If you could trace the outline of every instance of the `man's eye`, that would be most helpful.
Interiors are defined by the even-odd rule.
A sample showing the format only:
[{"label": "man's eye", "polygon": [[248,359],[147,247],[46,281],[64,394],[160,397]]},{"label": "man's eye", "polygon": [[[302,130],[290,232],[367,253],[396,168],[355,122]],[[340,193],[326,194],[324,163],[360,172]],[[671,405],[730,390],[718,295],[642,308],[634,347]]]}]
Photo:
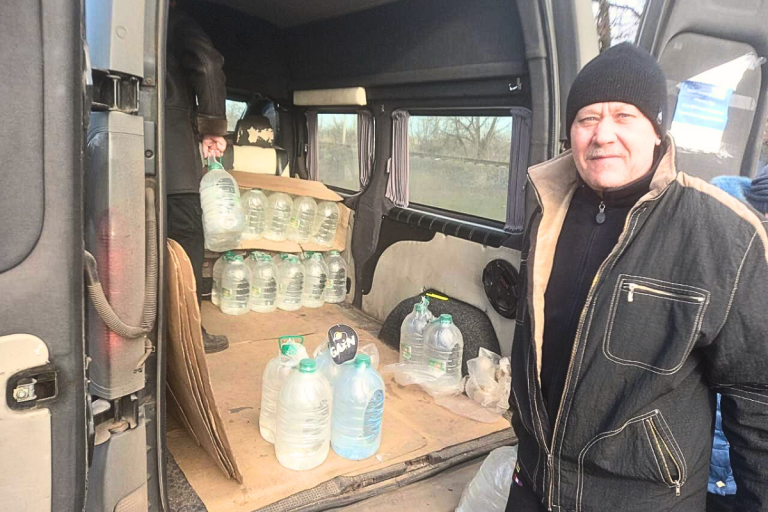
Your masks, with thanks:
[{"label": "man's eye", "polygon": [[621,112],[617,114],[616,117],[622,119],[630,119],[634,117],[633,115],[628,113],[623,113]]},{"label": "man's eye", "polygon": [[580,120],[581,123],[592,123],[597,121],[597,117],[593,116],[588,116],[590,117],[585,117]]}]

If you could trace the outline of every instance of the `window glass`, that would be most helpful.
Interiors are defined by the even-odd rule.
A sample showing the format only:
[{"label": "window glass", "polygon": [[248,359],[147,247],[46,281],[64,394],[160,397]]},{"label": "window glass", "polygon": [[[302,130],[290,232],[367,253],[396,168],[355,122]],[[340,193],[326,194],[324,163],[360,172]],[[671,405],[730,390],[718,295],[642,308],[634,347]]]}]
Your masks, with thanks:
[{"label": "window glass", "polygon": [[319,113],[317,133],[318,145],[318,172],[320,180],[325,184],[350,191],[358,191],[360,187],[358,154],[357,113]]},{"label": "window glass", "polygon": [[506,214],[512,122],[512,116],[412,116],[409,121],[408,134],[408,144],[410,164],[409,190],[410,202],[504,222]]},{"label": "window glass", "polygon": [[626,41],[635,42],[642,15],[646,4],[646,0],[592,0],[592,6],[598,33],[600,50],[602,51],[610,47]]},{"label": "window glass", "polygon": [[229,132],[235,132],[237,121],[243,118],[249,105],[245,102],[226,99],[226,106],[227,130]]}]

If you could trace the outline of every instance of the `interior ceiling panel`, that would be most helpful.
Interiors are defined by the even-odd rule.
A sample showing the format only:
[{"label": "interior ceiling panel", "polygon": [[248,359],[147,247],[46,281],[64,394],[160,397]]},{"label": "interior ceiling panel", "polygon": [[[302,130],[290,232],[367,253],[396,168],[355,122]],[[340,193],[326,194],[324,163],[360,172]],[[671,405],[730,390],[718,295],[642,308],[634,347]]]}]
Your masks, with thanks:
[{"label": "interior ceiling panel", "polygon": [[215,3],[223,4],[243,12],[260,18],[282,28],[292,27],[320,20],[336,17],[390,3],[398,0],[209,0]]}]

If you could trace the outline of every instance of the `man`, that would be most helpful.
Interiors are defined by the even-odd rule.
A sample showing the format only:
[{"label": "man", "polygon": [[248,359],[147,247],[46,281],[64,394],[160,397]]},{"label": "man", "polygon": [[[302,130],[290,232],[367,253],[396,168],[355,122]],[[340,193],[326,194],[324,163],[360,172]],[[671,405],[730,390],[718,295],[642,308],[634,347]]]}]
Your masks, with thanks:
[{"label": "man", "polygon": [[675,169],[675,144],[663,127],[667,120],[666,78],[652,57],[633,45],[623,44],[605,51],[581,70],[568,95],[566,123],[572,150],[529,170],[529,185],[536,204],[527,223],[521,266],[523,279],[512,358],[514,427],[519,438],[518,458],[507,511],[705,511],[716,392],[722,393],[723,427],[731,443],[731,462],[738,487],[736,511],[768,511],[768,326],[764,298],[768,283],[768,235],[754,211],[719,189]]},{"label": "man", "polygon": [[[174,1],[169,12],[167,39],[167,90],[165,108],[165,165],[168,218],[168,237],[176,241],[183,247],[191,262],[195,277],[199,302],[201,298],[202,269],[204,260],[204,238],[199,187],[203,167],[198,146],[200,138],[204,158],[221,156],[226,148],[226,141],[222,136],[227,133],[225,76],[222,70],[224,59],[215,49],[207,35],[191,17],[176,7]],[[202,328],[205,350],[209,353],[225,350],[229,344],[226,336],[211,336]]]}]

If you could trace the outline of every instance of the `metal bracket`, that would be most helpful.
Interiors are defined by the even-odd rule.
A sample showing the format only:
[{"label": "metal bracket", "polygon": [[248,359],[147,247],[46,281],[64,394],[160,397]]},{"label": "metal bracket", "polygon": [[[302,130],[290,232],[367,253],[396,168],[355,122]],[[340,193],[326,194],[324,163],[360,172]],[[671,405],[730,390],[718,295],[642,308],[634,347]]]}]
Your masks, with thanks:
[{"label": "metal bracket", "polygon": [[19,403],[29,402],[37,399],[37,396],[35,392],[35,385],[38,381],[32,377],[27,379],[24,379],[18,383],[16,387],[13,391],[13,398]]},{"label": "metal bracket", "polygon": [[134,76],[124,76],[93,69],[93,94],[92,109],[98,111],[117,111],[129,114],[134,114],[138,112],[139,108],[139,95],[140,79]]}]

